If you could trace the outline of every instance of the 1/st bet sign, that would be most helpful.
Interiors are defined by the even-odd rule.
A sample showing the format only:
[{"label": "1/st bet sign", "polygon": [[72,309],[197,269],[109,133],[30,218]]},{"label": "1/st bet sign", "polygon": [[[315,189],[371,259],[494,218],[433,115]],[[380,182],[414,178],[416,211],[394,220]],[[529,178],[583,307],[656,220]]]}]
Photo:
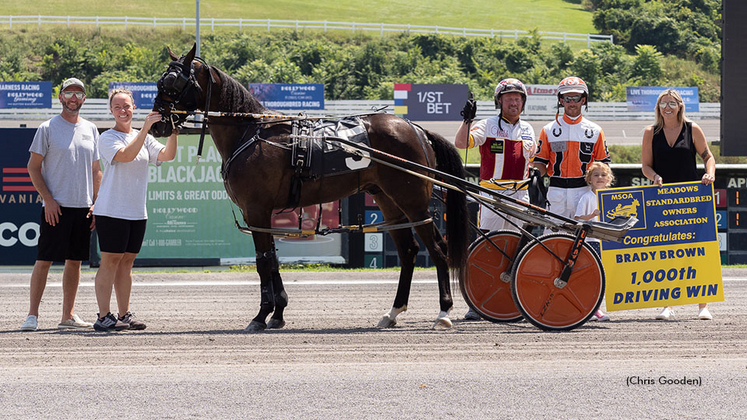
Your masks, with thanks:
[{"label": "1/st bet sign", "polygon": [[462,121],[460,113],[468,96],[468,86],[464,84],[394,84],[395,113],[411,120],[418,121]]}]

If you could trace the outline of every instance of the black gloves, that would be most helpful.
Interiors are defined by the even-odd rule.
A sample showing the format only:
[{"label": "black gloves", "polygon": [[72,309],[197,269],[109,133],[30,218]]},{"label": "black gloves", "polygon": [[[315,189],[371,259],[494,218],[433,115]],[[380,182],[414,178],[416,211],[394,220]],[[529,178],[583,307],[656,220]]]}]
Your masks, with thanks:
[{"label": "black gloves", "polygon": [[471,92],[470,91],[468,100],[465,104],[463,109],[460,114],[461,114],[463,118],[465,123],[470,124],[475,118],[477,109],[477,105],[475,101]]}]

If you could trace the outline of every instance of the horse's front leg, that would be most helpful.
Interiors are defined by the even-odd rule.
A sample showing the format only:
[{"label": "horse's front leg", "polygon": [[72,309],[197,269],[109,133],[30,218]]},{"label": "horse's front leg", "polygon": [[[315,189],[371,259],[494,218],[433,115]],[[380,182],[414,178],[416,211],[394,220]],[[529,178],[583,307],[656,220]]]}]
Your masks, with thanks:
[{"label": "horse's front leg", "polygon": [[283,315],[284,310],[288,303],[288,297],[283,285],[282,279],[279,272],[279,265],[277,256],[273,250],[274,263],[272,271],[272,278],[271,282],[273,291],[274,303],[274,309],[273,314],[268,323],[266,328],[275,329],[279,329],[285,326]]},{"label": "horse's front leg", "polygon": [[418,243],[412,235],[412,231],[409,229],[394,230],[389,232],[395,242],[401,262],[400,274],[397,291],[393,306],[382,318],[378,324],[378,328],[387,328],[395,326],[397,322],[396,317],[407,309],[415,263],[419,249]]},{"label": "horse's front leg", "polygon": [[[283,310],[287,304],[287,295],[284,290],[279,272],[279,266],[277,256],[271,235],[265,234],[254,233],[254,237],[256,253],[256,262],[257,272],[260,278],[260,308],[259,312],[252,320],[245,330],[251,332],[261,331],[267,328],[282,328],[285,324],[283,317]],[[274,314],[269,323],[266,322],[267,316],[274,311]]]}]

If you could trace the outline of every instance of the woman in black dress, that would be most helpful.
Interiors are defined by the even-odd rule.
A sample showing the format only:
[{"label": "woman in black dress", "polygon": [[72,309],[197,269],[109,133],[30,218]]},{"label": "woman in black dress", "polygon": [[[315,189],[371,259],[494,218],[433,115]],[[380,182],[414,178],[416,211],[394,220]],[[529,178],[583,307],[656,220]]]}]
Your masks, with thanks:
[{"label": "woman in black dress", "polygon": [[[642,173],[660,187],[664,183],[686,182],[699,180],[706,185],[713,183],[715,179],[715,160],[707,144],[703,130],[695,123],[687,119],[684,115],[685,108],[681,95],[673,89],[667,89],[659,95],[655,109],[655,121],[654,125],[647,127],[644,133],[642,143]],[[705,302],[699,305],[699,319],[711,320],[712,316],[709,311]],[[675,316],[672,307],[666,307],[655,319],[670,320]],[[700,155],[705,167],[705,174],[701,177],[697,174],[695,154]]]}]

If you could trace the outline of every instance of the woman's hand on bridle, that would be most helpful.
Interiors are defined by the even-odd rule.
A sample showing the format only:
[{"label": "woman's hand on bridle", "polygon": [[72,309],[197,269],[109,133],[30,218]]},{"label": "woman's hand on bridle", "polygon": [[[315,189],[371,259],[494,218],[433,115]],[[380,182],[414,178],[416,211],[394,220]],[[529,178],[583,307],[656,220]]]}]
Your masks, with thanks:
[{"label": "woman's hand on bridle", "polygon": [[144,130],[149,131],[153,124],[161,121],[162,117],[160,113],[155,111],[153,111],[146,116],[145,121],[143,127]]}]

